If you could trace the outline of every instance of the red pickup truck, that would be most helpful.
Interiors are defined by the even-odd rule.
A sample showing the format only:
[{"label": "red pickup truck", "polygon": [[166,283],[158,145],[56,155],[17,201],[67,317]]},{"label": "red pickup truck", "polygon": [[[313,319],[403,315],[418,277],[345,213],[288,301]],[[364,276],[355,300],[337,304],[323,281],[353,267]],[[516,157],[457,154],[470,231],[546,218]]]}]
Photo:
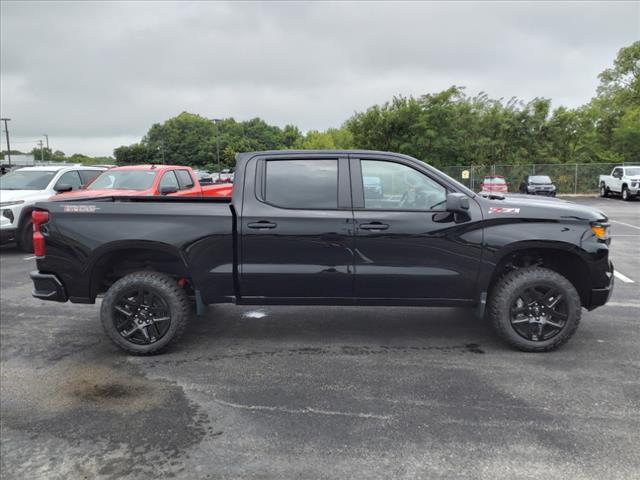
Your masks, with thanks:
[{"label": "red pickup truck", "polygon": [[50,199],[55,201],[70,199],[118,196],[155,196],[162,195],[204,197],[231,197],[233,184],[200,185],[195,173],[190,167],[182,166],[158,165],[137,165],[111,168],[100,175],[84,189],[74,189],[70,186],[66,193],[61,193]]}]

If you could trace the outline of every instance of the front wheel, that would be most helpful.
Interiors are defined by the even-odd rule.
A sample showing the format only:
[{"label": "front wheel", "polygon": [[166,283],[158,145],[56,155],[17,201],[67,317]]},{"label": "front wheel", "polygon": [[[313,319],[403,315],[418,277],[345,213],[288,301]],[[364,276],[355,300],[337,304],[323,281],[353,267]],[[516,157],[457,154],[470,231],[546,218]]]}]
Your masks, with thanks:
[{"label": "front wheel", "polygon": [[569,280],[555,271],[541,267],[528,267],[513,271],[501,278],[494,287],[489,303],[489,314],[493,325],[498,334],[508,343],[519,350],[531,352],[540,352],[553,350],[567,342],[577,329],[581,315],[581,302],[577,291]]},{"label": "front wheel", "polygon": [[183,333],[192,313],[188,297],[185,292],[174,279],[162,273],[151,271],[142,271],[130,274],[116,281],[105,294],[101,308],[101,320],[105,331],[114,343],[127,352],[137,355],[149,355],[159,353],[177,340]]},{"label": "front wheel", "polygon": [[600,197],[602,197],[604,198],[608,196],[608,191],[604,183],[603,182],[600,186]]},{"label": "front wheel", "polygon": [[631,200],[631,196],[627,187],[625,185],[622,190],[622,198],[624,201],[628,201]]}]

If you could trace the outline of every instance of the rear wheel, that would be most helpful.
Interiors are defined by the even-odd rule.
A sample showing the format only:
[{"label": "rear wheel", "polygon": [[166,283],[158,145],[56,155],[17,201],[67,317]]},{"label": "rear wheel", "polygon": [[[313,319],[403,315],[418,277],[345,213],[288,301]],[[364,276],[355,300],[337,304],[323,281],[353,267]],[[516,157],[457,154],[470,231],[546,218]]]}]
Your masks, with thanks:
[{"label": "rear wheel", "polygon": [[532,352],[540,352],[553,350],[567,342],[577,329],[581,315],[581,302],[577,291],[568,279],[553,270],[540,267],[528,267],[513,271],[500,279],[494,287],[489,304],[489,314],[493,325],[499,335],[512,346],[520,350]]},{"label": "rear wheel", "polygon": [[130,274],[115,282],[105,294],[101,308],[101,320],[106,333],[116,345],[128,352],[137,355],[147,355],[159,353],[177,340],[182,334],[192,314],[191,307],[187,295],[174,279],[162,273],[150,271],[143,271]]},{"label": "rear wheel", "polygon": [[19,249],[26,253],[33,253],[33,225],[30,220],[26,220],[16,236],[16,242]]}]

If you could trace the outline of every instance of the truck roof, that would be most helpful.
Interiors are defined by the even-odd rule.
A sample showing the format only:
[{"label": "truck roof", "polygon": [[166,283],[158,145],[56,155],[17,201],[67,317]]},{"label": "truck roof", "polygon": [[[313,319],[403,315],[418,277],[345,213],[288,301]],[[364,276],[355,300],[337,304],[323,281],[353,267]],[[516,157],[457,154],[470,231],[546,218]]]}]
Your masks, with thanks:
[{"label": "truck roof", "polygon": [[15,170],[38,171],[58,171],[64,169],[80,169],[78,168],[93,170],[99,170],[101,171],[106,169],[103,167],[99,167],[79,165],[47,165],[43,166],[36,166],[22,167]]},{"label": "truck roof", "polygon": [[192,168],[188,166],[156,164],[142,164],[138,165],[134,165],[120,166],[112,168],[111,170],[156,170],[160,171],[178,169],[182,168],[183,169],[187,169]]},{"label": "truck roof", "polygon": [[413,158],[406,155],[393,152],[378,151],[359,149],[341,149],[343,150],[324,149],[312,150],[296,149],[286,150],[271,150],[247,152],[238,153],[236,156],[236,160],[238,161],[250,158],[256,156],[297,156],[301,155],[306,156],[315,156],[336,157],[348,155],[380,155],[401,157],[408,158]]}]

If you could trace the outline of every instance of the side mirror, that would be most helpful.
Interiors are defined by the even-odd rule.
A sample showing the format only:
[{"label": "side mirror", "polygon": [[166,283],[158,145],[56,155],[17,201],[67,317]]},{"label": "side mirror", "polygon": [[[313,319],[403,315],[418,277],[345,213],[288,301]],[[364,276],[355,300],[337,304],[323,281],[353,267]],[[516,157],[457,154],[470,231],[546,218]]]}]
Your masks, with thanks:
[{"label": "side mirror", "polygon": [[175,193],[179,190],[178,189],[176,186],[161,186],[159,190],[160,195],[166,195],[170,194]]},{"label": "side mirror", "polygon": [[446,199],[446,210],[452,212],[465,212],[469,210],[469,198],[465,194],[461,193],[448,193]]},{"label": "side mirror", "polygon": [[59,184],[55,186],[54,189],[57,193],[64,193],[73,190],[73,188],[71,185],[65,184]]}]

